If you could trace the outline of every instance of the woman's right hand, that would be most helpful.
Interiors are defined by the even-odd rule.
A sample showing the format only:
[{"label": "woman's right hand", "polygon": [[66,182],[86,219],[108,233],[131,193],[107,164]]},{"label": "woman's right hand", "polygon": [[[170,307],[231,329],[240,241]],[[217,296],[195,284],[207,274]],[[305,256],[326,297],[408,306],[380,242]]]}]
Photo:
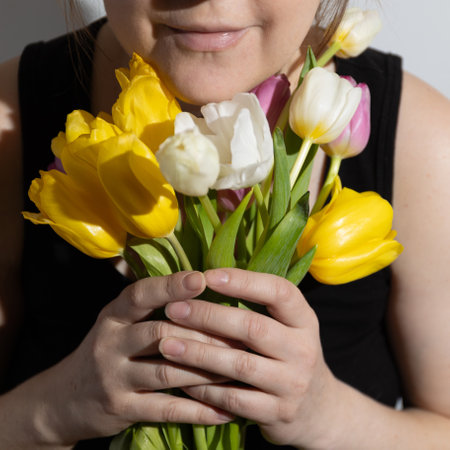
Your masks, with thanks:
[{"label": "woman's right hand", "polygon": [[[180,422],[210,424],[226,423],[233,418],[229,414],[191,399],[177,397],[159,391],[175,387],[199,385],[222,381],[218,376],[174,364],[159,356],[158,346],[161,338],[175,336],[231,347],[233,343],[165,321],[147,320],[153,311],[171,302],[194,298],[205,289],[204,275],[197,272],[181,272],[166,277],[143,279],[131,285],[101,311],[95,324],[79,347],[71,354],[55,366],[29,380],[4,396],[0,402],[0,428],[6,427],[0,442],[11,432],[10,448],[20,448],[21,435],[35,448],[69,447],[80,440],[116,434],[134,422]],[[19,430],[14,433],[14,427],[5,426],[9,417]]]}]

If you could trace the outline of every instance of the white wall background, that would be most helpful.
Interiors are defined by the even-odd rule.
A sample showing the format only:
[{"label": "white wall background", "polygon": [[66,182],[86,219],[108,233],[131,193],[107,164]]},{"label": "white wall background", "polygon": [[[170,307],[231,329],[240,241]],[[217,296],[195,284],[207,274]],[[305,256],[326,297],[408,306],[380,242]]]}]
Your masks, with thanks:
[{"label": "white wall background", "polygon": [[[450,0],[363,0],[351,0],[351,4],[369,9],[378,9],[384,25],[383,29],[373,42],[373,46],[383,50],[403,55],[405,68],[434,86],[450,98],[450,25]],[[65,32],[66,27],[62,4],[65,0],[0,0],[0,62],[17,55],[27,43],[41,39],[47,39]],[[88,21],[100,16],[103,11],[102,0],[79,0]]]}]

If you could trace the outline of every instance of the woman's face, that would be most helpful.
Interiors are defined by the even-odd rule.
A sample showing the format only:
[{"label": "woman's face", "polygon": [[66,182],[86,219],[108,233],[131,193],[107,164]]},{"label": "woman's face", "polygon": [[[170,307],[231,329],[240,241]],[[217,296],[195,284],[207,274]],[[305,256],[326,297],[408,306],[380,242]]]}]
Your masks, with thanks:
[{"label": "woman's face", "polygon": [[118,41],[128,55],[135,51],[157,67],[166,82],[177,94],[181,100],[197,104],[228,99],[238,92],[247,91],[275,73],[289,71],[301,57],[299,48],[311,26],[320,0],[105,0],[105,6],[111,27]]}]

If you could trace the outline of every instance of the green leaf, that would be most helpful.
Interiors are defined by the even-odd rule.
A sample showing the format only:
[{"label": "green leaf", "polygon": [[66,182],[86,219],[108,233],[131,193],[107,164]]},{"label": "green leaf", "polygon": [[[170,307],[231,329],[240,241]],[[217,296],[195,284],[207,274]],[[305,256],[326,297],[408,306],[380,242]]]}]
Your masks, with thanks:
[{"label": "green leaf", "polygon": [[234,212],[229,217],[226,221],[220,228],[211,244],[207,259],[207,268],[233,267],[237,266],[234,254],[236,239],[239,228],[241,222],[247,206],[252,195],[252,191],[250,191],[244,198]]},{"label": "green leaf", "polygon": [[207,251],[209,247],[210,241],[208,238],[209,234],[205,229],[204,222],[199,214],[200,205],[196,205],[193,198],[185,195],[184,200],[184,207],[187,219],[199,238],[201,242],[202,248]]},{"label": "green leaf", "polygon": [[308,195],[305,196],[294,208],[289,211],[273,232],[259,252],[251,258],[247,269],[258,272],[269,273],[285,277],[299,238],[306,224],[308,216]]},{"label": "green leaf", "polygon": [[313,260],[317,247],[318,246],[314,246],[293,265],[289,270],[287,274],[286,279],[290,281],[297,286],[301,282],[308,271]]},{"label": "green leaf", "polygon": [[129,427],[114,437],[111,442],[109,446],[109,450],[129,450],[133,436],[133,427]]},{"label": "green leaf", "polygon": [[150,276],[160,276],[167,275],[179,271],[180,267],[178,262],[178,258],[171,245],[164,238],[157,238],[149,240],[134,238],[129,241],[129,247],[137,253]]},{"label": "green leaf", "polygon": [[290,199],[290,193],[289,170],[285,144],[283,134],[281,130],[277,128],[274,133],[273,137],[274,145],[274,155],[275,161],[274,165],[273,188],[270,207],[270,229],[274,228],[283,218],[288,208]]},{"label": "green leaf", "polygon": [[298,87],[302,83],[304,78],[309,71],[313,68],[318,66],[316,58],[312,49],[311,46],[308,46],[307,54],[305,60],[298,82]]}]

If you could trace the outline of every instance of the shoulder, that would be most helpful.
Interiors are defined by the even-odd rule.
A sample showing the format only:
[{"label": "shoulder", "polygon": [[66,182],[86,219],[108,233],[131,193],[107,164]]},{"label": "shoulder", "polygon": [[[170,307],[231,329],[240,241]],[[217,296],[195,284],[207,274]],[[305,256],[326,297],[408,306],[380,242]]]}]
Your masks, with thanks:
[{"label": "shoulder", "polygon": [[393,265],[393,294],[390,311],[393,339],[406,385],[409,399],[415,404],[450,416],[449,374],[450,360],[450,340],[448,294],[450,290],[450,277],[448,271],[450,264],[450,207],[450,129],[450,101],[434,89],[411,74],[405,73],[403,78],[396,145],[393,200],[394,212],[394,225],[398,232],[398,239],[404,246],[404,252]]}]

